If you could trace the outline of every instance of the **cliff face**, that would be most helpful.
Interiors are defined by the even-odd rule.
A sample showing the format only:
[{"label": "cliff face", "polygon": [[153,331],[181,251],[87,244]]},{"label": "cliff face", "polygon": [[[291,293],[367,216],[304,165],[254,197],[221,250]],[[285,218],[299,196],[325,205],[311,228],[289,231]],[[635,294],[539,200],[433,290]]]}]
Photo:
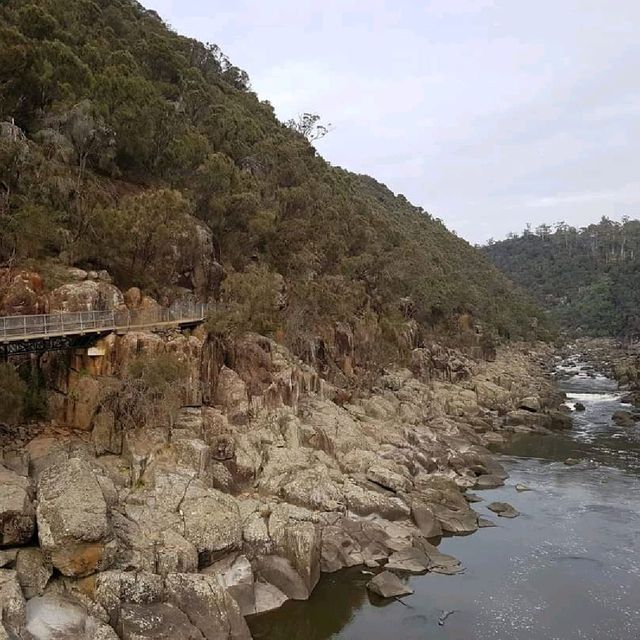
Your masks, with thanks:
[{"label": "cliff face", "polygon": [[[478,519],[465,498],[465,489],[498,486],[506,475],[485,446],[500,441],[510,431],[563,426],[567,418],[551,409],[560,401],[542,375],[543,345],[528,352],[511,346],[499,349],[493,362],[477,360],[436,344],[412,350],[411,369],[392,367],[378,377],[369,392],[348,396],[274,340],[250,332],[232,341],[210,336],[201,328],[191,332],[131,333],[103,338],[88,352],[48,354],[40,359],[49,392],[52,423],[22,427],[3,436],[0,503],[2,553],[0,604],[16,613],[2,618],[6,630],[23,638],[39,638],[38,625],[47,624],[47,604],[75,612],[83,622],[82,632],[66,628],[64,638],[112,637],[112,628],[124,639],[163,637],[151,621],[158,620],[179,637],[248,638],[243,616],[280,606],[286,599],[307,599],[323,572],[360,564],[376,567],[386,560],[445,574],[461,570],[457,560],[439,553],[431,542],[443,533],[466,534],[478,528]],[[172,354],[183,366],[177,411],[152,412],[153,419],[133,425],[110,400],[114,391],[129,380],[136,362]],[[57,289],[49,296],[65,307],[78,299],[78,284]],[[140,301],[134,292],[121,293],[113,287],[109,301]]]}]

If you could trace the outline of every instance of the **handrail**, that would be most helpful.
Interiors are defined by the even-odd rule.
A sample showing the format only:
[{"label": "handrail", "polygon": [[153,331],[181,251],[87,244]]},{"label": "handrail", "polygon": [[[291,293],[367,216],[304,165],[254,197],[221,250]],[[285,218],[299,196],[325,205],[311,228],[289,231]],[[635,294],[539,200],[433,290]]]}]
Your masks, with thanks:
[{"label": "handrail", "polygon": [[170,308],[158,307],[140,310],[123,309],[98,311],[62,312],[47,314],[0,317],[0,342],[20,340],[94,332],[123,330],[148,327],[163,324],[182,324],[192,322],[203,322],[209,305],[202,303],[173,304]]}]

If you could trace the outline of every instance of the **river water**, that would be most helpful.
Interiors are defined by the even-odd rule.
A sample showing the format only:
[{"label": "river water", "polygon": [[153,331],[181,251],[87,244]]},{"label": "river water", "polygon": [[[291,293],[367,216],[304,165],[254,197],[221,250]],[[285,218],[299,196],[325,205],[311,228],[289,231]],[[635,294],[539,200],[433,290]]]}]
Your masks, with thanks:
[{"label": "river water", "polygon": [[[610,421],[613,411],[630,408],[622,404],[615,382],[602,376],[591,378],[581,365],[560,367],[563,377],[559,384],[568,396],[568,402],[582,401],[587,410],[574,413],[574,429],[549,436],[525,434],[513,437],[502,458],[511,476],[504,487],[477,493],[484,499],[473,508],[498,524],[467,537],[444,538],[438,548],[461,559],[467,571],[455,576],[428,574],[407,579],[416,593],[400,602],[371,602],[364,586],[371,577],[358,567],[324,576],[308,602],[288,602],[280,610],[254,618],[250,623],[255,640],[506,640],[640,640],[640,422],[634,427],[618,427]],[[509,502],[522,514],[514,519],[497,518],[485,505],[496,500]],[[583,460],[578,466],[567,466],[562,462],[569,457]],[[532,491],[517,492],[514,485],[526,484]],[[438,624],[444,612],[451,612],[442,625]]]}]

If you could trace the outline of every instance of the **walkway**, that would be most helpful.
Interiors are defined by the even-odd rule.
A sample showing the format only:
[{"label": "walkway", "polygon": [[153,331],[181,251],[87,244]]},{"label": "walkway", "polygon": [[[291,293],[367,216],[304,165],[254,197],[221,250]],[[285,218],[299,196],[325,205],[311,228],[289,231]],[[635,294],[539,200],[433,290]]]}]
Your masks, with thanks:
[{"label": "walkway", "polygon": [[159,307],[140,311],[121,310],[101,311],[66,312],[48,314],[0,317],[0,349],[7,355],[64,348],[71,346],[74,338],[119,332],[167,328],[185,328],[201,324],[205,318],[208,306],[204,304],[190,304],[163,308]]}]

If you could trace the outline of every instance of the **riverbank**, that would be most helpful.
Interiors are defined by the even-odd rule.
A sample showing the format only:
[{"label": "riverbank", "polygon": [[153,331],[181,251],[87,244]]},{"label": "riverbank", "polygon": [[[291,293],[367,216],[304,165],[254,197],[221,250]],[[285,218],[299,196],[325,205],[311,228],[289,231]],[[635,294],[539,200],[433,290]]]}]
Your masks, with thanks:
[{"label": "riverbank", "polygon": [[[323,578],[316,594],[308,603],[289,603],[281,610],[252,621],[253,637],[265,640],[383,639],[387,637],[492,640],[545,640],[553,636],[565,640],[599,640],[604,637],[635,640],[640,630],[640,616],[636,595],[640,586],[640,565],[634,560],[640,556],[640,498],[635,491],[640,473],[640,427],[621,427],[612,420],[613,413],[625,408],[615,381],[602,375],[583,355],[573,352],[558,370],[572,373],[560,376],[559,384],[569,403],[583,402],[585,411],[573,412],[574,428],[552,433],[515,433],[504,447],[501,461],[510,475],[504,487],[474,492],[483,500],[472,505],[482,518],[491,518],[497,527],[482,529],[471,537],[445,537],[438,549],[459,558],[467,571],[457,576],[426,575],[405,578],[415,593],[404,600],[406,607],[396,602],[381,602],[368,596],[365,586],[370,576],[357,569]],[[499,519],[486,508],[493,501],[509,502],[522,514],[514,519]],[[563,462],[571,457],[579,463],[569,466]],[[516,491],[516,485],[525,485],[530,491]],[[445,613],[452,612],[441,625]]]},{"label": "riverbank", "polygon": [[[539,432],[570,426],[570,418],[557,408],[562,399],[548,379],[551,349],[545,344],[502,346],[493,361],[479,361],[436,344],[414,350],[409,369],[387,369],[368,392],[345,398],[336,387],[272,340],[249,334],[236,341],[230,354],[200,331],[189,335],[172,332],[114,335],[97,345],[98,359],[76,355],[69,362],[52,355],[43,369],[61,424],[17,432],[24,439],[4,440],[2,474],[13,493],[3,495],[4,538],[2,607],[16,612],[8,624],[10,632],[48,640],[44,629],[62,623],[61,638],[110,638],[114,628],[121,639],[162,638],[164,625],[176,637],[198,637],[192,618],[196,608],[219,637],[249,638],[243,618],[276,609],[289,600],[304,600],[313,594],[321,574],[361,565],[374,572],[390,558],[397,565],[411,556],[415,570],[451,574],[464,570],[460,562],[431,544],[443,535],[462,535],[476,531],[482,523],[471,506],[471,490],[501,486],[507,474],[487,447],[502,443],[509,434]],[[170,426],[146,426],[125,430],[100,395],[126,373],[139,353],[151,358],[168,352],[178,354],[190,376],[185,393],[190,400]]]}]

